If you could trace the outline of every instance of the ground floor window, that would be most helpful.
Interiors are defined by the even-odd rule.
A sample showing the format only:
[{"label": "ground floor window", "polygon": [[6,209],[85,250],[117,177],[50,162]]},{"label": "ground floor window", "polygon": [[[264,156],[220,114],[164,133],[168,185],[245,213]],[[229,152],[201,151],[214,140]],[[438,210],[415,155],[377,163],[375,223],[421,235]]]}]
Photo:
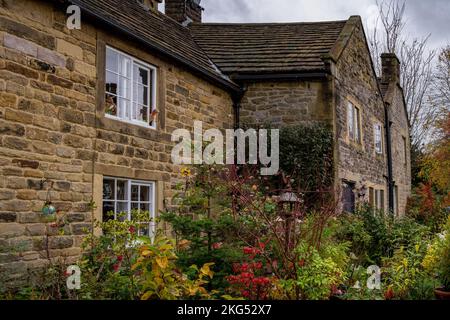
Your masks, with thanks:
[{"label": "ground floor window", "polygon": [[354,213],[355,211],[355,192],[354,194],[355,187],[355,183],[344,181],[342,187],[343,212]]},{"label": "ground floor window", "polygon": [[383,210],[385,209],[385,191],[383,190],[378,190],[373,188],[369,188],[369,202],[370,206],[374,208],[374,209]]},{"label": "ground floor window", "polygon": [[[131,215],[133,210],[144,211],[148,211],[150,223],[143,223],[138,232],[140,236],[148,236],[153,238],[156,230],[155,217],[155,183],[151,182],[132,180],[119,178],[105,177],[103,180],[103,217],[104,221],[112,218],[117,219],[119,213],[128,213],[124,217],[130,221],[132,217]],[[114,213],[114,216],[109,215],[110,212]]]},{"label": "ground floor window", "polygon": [[399,215],[399,203],[398,186],[395,186],[393,192],[394,190],[394,203],[393,207],[394,211],[394,215]]}]

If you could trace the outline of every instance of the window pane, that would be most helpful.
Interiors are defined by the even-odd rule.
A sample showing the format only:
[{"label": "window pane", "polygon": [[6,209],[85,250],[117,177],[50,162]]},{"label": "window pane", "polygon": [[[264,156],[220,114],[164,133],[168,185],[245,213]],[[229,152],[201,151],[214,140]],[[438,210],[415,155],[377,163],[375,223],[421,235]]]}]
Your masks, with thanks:
[{"label": "window pane", "polygon": [[150,187],[148,186],[141,186],[140,189],[140,201],[145,202],[149,202],[150,200]]},{"label": "window pane", "polygon": [[[116,211],[117,214],[122,213],[128,213],[129,209],[128,208],[128,203],[126,202],[117,202],[117,206]],[[121,217],[120,218],[119,216],[120,220],[124,220],[128,219],[128,216],[126,214]]]},{"label": "window pane", "polygon": [[343,208],[344,212],[353,213],[355,210],[355,195],[353,190],[354,190],[355,185],[347,182],[344,182],[342,186],[343,188],[342,201],[343,199]]},{"label": "window pane", "polygon": [[111,115],[116,116],[118,115],[117,100],[117,96],[109,95],[111,94],[106,94],[105,103],[105,113]]},{"label": "window pane", "polygon": [[134,95],[133,99],[135,103],[136,102],[141,105],[149,105],[149,98],[148,91],[148,87],[147,87],[140,85],[136,85],[135,83],[134,88]]},{"label": "window pane", "polygon": [[114,202],[104,201],[103,202],[103,208],[102,213],[103,217],[103,221],[107,221],[113,219],[114,219],[114,215],[110,215],[110,213],[114,213]]},{"label": "window pane", "polygon": [[118,91],[118,75],[113,73],[109,71],[107,71],[106,74],[106,92],[111,93],[117,95]]},{"label": "window pane", "polygon": [[121,55],[119,59],[120,75],[125,77],[131,79],[131,64],[132,64],[131,60],[127,57],[123,55]]},{"label": "window pane", "polygon": [[139,207],[139,203],[137,202],[132,202],[131,205],[131,210],[137,210],[141,209]]},{"label": "window pane", "polygon": [[147,85],[149,84],[149,74],[148,70],[144,69],[138,65],[135,64],[134,69],[134,77],[135,77],[134,81],[140,84]]},{"label": "window pane", "polygon": [[141,236],[145,236],[150,237],[150,227],[148,223],[146,224],[142,224],[140,228],[139,227],[139,231],[138,235]]},{"label": "window pane", "polygon": [[107,48],[106,51],[106,69],[111,71],[118,72],[119,68],[118,67],[118,53],[109,48]]},{"label": "window pane", "polygon": [[115,200],[115,181],[110,179],[104,179],[103,184],[103,199],[106,200]]},{"label": "window pane", "polygon": [[137,105],[137,120],[140,121],[147,122],[148,116],[148,107],[143,106],[139,105],[138,107]]},{"label": "window pane", "polygon": [[354,114],[355,120],[355,126],[354,131],[355,137],[355,141],[360,142],[360,129],[361,131],[360,124],[359,113],[359,109],[355,108],[354,108],[355,112],[355,116]]},{"label": "window pane", "polygon": [[373,207],[374,207],[375,203],[374,205],[374,190],[373,188],[369,188],[369,205]]},{"label": "window pane", "polygon": [[348,119],[348,130],[350,139],[354,139],[354,119],[353,106],[350,102],[348,105],[347,117]]},{"label": "window pane", "polygon": [[142,211],[150,211],[150,204],[148,203],[140,203],[140,208],[138,208]]},{"label": "window pane", "polygon": [[117,199],[120,200],[128,200],[128,190],[127,181],[122,181],[118,180],[117,183]]},{"label": "window pane", "polygon": [[139,201],[139,186],[137,185],[132,185],[131,188],[131,200],[134,201]]},{"label": "window pane", "polygon": [[119,116],[120,117],[124,119],[129,119],[130,117],[130,108],[131,104],[130,101],[123,98],[119,98],[119,108],[118,112]]},{"label": "window pane", "polygon": [[131,80],[121,76],[120,78],[119,76],[119,83],[118,94],[119,96],[130,100],[131,98]]}]

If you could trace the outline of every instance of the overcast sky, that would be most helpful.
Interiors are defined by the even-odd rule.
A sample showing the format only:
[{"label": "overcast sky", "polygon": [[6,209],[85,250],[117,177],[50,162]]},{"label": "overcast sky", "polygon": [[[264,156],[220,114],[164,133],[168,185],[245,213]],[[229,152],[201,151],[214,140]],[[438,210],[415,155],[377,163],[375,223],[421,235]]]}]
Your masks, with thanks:
[{"label": "overcast sky", "polygon": [[[377,15],[376,0],[202,0],[201,4],[205,9],[203,22],[291,22],[337,20],[343,20],[352,15],[360,15],[370,27]],[[450,42],[450,0],[407,0],[406,16],[407,20],[407,33],[414,37],[431,35],[429,46],[434,48],[441,47]]]}]

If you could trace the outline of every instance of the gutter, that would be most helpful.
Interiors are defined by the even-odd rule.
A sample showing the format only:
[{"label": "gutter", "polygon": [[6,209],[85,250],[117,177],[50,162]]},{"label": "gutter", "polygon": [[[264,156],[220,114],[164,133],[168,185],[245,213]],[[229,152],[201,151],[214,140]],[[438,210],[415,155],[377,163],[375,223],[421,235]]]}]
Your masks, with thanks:
[{"label": "gutter", "polygon": [[233,106],[234,114],[234,128],[235,130],[240,129],[241,124],[240,122],[240,118],[241,102],[243,97],[245,93],[245,89],[243,89],[240,93],[232,95]]},{"label": "gutter", "polygon": [[269,80],[278,81],[285,81],[302,80],[321,79],[326,78],[329,73],[324,71],[318,72],[306,72],[296,73],[262,74],[240,74],[230,75],[231,79],[235,81],[271,81]]},{"label": "gutter", "polygon": [[93,12],[84,7],[83,4],[76,0],[70,0],[70,2],[78,6],[89,16],[93,18],[94,22],[99,21],[103,22],[107,26],[113,29],[117,29],[129,37],[139,42],[143,43],[150,48],[181,63],[182,64],[197,73],[203,75],[206,79],[214,82],[221,86],[222,88],[230,90],[233,92],[241,92],[242,90],[238,85],[226,80],[226,79],[218,76],[204,69],[194,65],[189,61],[183,57],[173,53],[163,47],[151,42],[138,37],[130,30],[121,26],[116,25],[104,18],[104,17]]}]

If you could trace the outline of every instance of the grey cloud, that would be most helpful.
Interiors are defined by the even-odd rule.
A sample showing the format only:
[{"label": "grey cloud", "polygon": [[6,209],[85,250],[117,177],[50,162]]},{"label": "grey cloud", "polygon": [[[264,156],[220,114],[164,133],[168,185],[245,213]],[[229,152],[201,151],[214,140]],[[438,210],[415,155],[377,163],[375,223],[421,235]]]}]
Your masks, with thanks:
[{"label": "grey cloud", "polygon": [[[346,19],[352,15],[361,15],[364,20],[368,19],[376,0],[203,0],[201,4],[205,7],[204,20],[208,22],[277,22],[310,21]],[[450,42],[450,0],[407,0],[407,32],[415,37],[423,37],[431,33],[430,47],[440,47]]]}]

